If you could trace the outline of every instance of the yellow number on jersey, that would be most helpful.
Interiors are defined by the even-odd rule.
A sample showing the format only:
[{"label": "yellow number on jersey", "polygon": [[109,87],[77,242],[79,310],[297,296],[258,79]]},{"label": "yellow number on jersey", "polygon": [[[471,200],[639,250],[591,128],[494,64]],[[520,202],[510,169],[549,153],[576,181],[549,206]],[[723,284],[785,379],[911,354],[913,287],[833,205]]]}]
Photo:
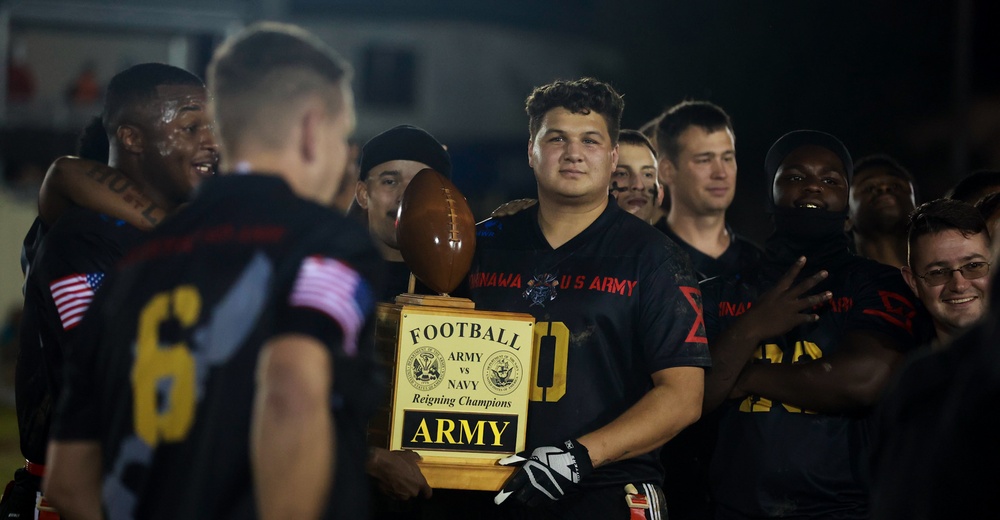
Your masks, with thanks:
[{"label": "yellow number on jersey", "polygon": [[[189,328],[197,323],[201,308],[201,300],[196,288],[191,285],[182,285],[171,291],[156,294],[145,306],[139,316],[136,357],[132,372],[134,425],[138,436],[150,446],[156,446],[160,441],[175,442],[185,438],[193,423],[195,403],[195,363],[186,343],[180,342],[165,347],[160,347],[159,328],[163,322],[174,318],[183,328]],[[158,401],[158,388],[162,382],[168,390],[161,405]]]},{"label": "yellow number on jersey", "polygon": [[[795,345],[795,351],[793,355],[793,362],[800,362],[806,355],[810,359],[819,359],[823,355],[822,350],[817,344],[807,341],[798,341]],[[771,410],[772,400],[762,397],[752,395],[745,398],[740,405],[740,412],[767,412]],[[762,347],[758,347],[754,355],[758,359],[767,359],[773,364],[781,363],[783,359],[783,352],[777,344],[767,344]],[[781,404],[788,411],[794,413],[800,413],[815,414],[815,411],[806,410],[787,404]]]},{"label": "yellow number on jersey", "polygon": [[558,401],[565,395],[570,332],[563,322],[538,322],[534,328],[533,347],[533,353],[534,361],[531,374],[531,387],[529,397],[530,401],[554,402]]}]

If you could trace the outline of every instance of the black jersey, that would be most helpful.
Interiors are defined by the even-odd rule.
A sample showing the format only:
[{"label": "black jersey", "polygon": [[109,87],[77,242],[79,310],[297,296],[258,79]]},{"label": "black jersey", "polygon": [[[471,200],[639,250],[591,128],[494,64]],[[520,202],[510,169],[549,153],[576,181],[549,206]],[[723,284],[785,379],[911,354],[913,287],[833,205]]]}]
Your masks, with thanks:
[{"label": "black jersey", "polygon": [[[671,241],[645,223],[620,209],[612,199],[603,213],[586,230],[555,250],[548,244],[537,223],[537,206],[507,217],[489,219],[478,225],[476,253],[469,279],[470,294],[478,309],[531,313],[536,319],[537,378],[532,382],[527,431],[527,448],[531,449],[578,437],[606,425],[639,400],[652,386],[651,373],[677,366],[710,366],[710,362],[701,315],[700,294],[686,257]],[[581,483],[586,487],[662,481],[662,472],[657,451],[601,467]]]},{"label": "black jersey", "polygon": [[674,233],[665,217],[656,223],[654,227],[664,233],[681,247],[690,257],[695,273],[699,280],[719,276],[729,276],[759,263],[762,253],[761,248],[752,242],[738,235],[727,225],[726,230],[730,237],[730,245],[717,259],[703,253],[686,242]]},{"label": "black jersey", "polygon": [[281,178],[268,176],[236,175],[207,180],[192,205],[165,223],[125,257],[115,278],[111,279],[84,324],[85,330],[67,365],[67,385],[52,432],[55,440],[99,440],[103,457],[103,506],[107,518],[255,518],[249,438],[256,365],[261,348],[270,337],[287,333],[307,334],[329,347],[334,372],[332,403],[337,446],[335,484],[330,496],[330,518],[363,518],[368,503],[363,464],[366,458],[365,425],[383,386],[374,373],[371,316],[383,266],[363,227],[341,215],[296,197]]},{"label": "black jersey", "polygon": [[102,282],[128,247],[132,246],[143,233],[121,221],[81,208],[72,208],[49,229],[36,219],[24,242],[24,255],[30,262],[25,265],[24,308],[21,324],[20,342],[15,377],[15,397],[22,455],[34,463],[44,464],[52,410],[62,385],[62,369],[64,352],[77,333],[79,324]]},{"label": "black jersey", "polygon": [[[995,309],[988,318],[958,336],[945,348],[937,350],[923,349],[913,354],[896,374],[875,414],[877,425],[872,457],[872,520],[912,518],[987,518],[995,507],[997,486],[1000,482],[996,472],[1000,459],[1000,451],[994,448],[996,432],[1000,429],[1000,419],[994,411],[1000,394],[999,332]],[[994,283],[991,290],[998,291],[998,285]]]},{"label": "black jersey", "polygon": [[[661,449],[661,461],[664,467],[672,469],[665,474],[663,488],[670,510],[671,520],[691,520],[709,518],[711,509],[709,474],[709,462],[713,454],[718,424],[718,413],[706,413],[696,422],[683,430]],[[759,265],[762,254],[761,247],[738,235],[727,225],[726,230],[730,237],[730,246],[716,259],[700,251],[686,242],[674,233],[664,216],[654,226],[677,244],[689,257],[699,281],[712,277],[729,277]]]},{"label": "black jersey", "polygon": [[[822,414],[751,395],[744,400],[725,403],[720,409],[720,426],[711,471],[717,518],[794,518],[865,519],[868,513],[868,490],[865,476],[871,435],[869,419],[861,417]],[[916,312],[910,291],[897,269],[851,254],[846,248],[830,262],[829,275],[812,292],[831,291],[834,299],[813,310],[820,316],[820,321],[802,325],[783,336],[767,340],[755,353],[753,363],[791,363],[806,359],[815,359],[836,353],[847,330],[869,330],[890,336],[902,349],[914,348],[913,322]],[[765,262],[765,267],[733,277],[709,279],[702,283],[705,305],[705,318],[710,342],[765,291],[775,284],[779,273],[791,265],[773,266]],[[811,265],[813,272],[823,266]]]}]

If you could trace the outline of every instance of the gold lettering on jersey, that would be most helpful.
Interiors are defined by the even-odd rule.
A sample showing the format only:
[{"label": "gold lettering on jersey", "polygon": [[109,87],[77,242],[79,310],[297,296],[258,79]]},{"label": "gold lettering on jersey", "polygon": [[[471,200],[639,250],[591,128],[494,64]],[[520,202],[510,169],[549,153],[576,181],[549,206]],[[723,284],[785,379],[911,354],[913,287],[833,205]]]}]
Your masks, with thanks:
[{"label": "gold lettering on jersey", "polygon": [[[822,349],[815,343],[808,341],[796,341],[792,359],[794,364],[818,359],[823,356]],[[777,364],[782,362],[785,357],[783,350],[776,344],[766,344],[758,347],[754,355],[760,362]],[[768,412],[772,410],[772,400],[761,396],[752,395],[745,398],[740,405],[740,412]],[[782,407],[788,412],[795,413],[816,414],[818,412],[783,403]]]},{"label": "gold lettering on jersey", "polygon": [[[157,293],[145,304],[139,315],[135,356],[131,373],[133,392],[133,421],[136,434],[149,446],[156,447],[161,441],[177,442],[185,439],[193,423],[195,411],[195,378],[196,364],[187,343],[183,341],[167,344],[160,336],[160,327],[164,322],[175,321],[186,331],[196,324],[201,312],[201,298],[195,286],[183,285],[172,290]],[[161,395],[165,387],[165,395]]]}]

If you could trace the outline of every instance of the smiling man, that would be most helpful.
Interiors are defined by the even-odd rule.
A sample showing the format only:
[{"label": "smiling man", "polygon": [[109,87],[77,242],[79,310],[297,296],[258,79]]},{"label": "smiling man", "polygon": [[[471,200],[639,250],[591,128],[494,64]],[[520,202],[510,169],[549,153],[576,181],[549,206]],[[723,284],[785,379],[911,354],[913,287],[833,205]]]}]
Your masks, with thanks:
[{"label": "smiling man", "polygon": [[711,479],[717,519],[770,518],[815,518],[864,519],[868,517],[868,488],[862,472],[869,453],[867,416],[897,363],[917,344],[912,331],[915,309],[899,270],[850,253],[846,224],[849,186],[852,179],[852,160],[845,146],[830,134],[802,129],[779,138],[770,149],[765,160],[776,230],[766,242],[765,255],[759,268],[744,271],[737,277],[711,279],[702,283],[713,365],[706,378],[705,413],[721,404],[719,435],[711,467]]},{"label": "smiling man", "polygon": [[[705,367],[709,359],[700,316],[700,294],[686,255],[660,232],[621,209],[607,191],[619,158],[619,131],[623,100],[609,85],[587,77],[573,81],[558,81],[535,89],[526,101],[530,132],[526,152],[537,183],[539,204],[509,216],[492,218],[480,223],[470,282],[471,296],[478,309],[531,313],[536,319],[538,376],[524,383],[532,385],[525,453],[500,461],[521,466],[494,499],[503,518],[626,518],[630,515],[625,486],[632,483],[647,498],[652,508],[638,511],[659,519],[663,513],[663,470],[657,459],[658,448],[699,417]],[[487,282],[493,273],[510,273],[521,282],[498,285]]]},{"label": "smiling man", "polygon": [[908,264],[901,268],[905,280],[931,315],[936,337],[932,347],[947,346],[958,333],[979,321],[987,312],[990,284],[991,238],[981,213],[974,207],[964,202],[951,199],[939,199],[924,204],[917,208],[910,217],[907,238],[909,246]]},{"label": "smiling man", "polygon": [[[140,239],[140,231],[122,222],[82,207],[67,208],[50,226],[40,217],[34,223],[25,242],[25,258],[31,260],[26,269],[25,298],[21,340],[16,369],[15,392],[21,450],[27,461],[26,468],[15,475],[15,484],[5,496],[0,512],[33,515],[39,478],[45,473],[46,450],[53,404],[61,393],[65,346],[77,340],[79,324],[92,298],[125,251]],[[186,71],[162,63],[138,64],[114,76],[108,85],[102,122],[109,141],[109,164],[94,174],[116,180],[116,188],[135,187],[160,207],[171,212],[187,199],[214,162],[217,150],[203,81]]]},{"label": "smiling man", "polygon": [[913,211],[916,201],[914,181],[911,174],[895,160],[885,155],[872,155],[858,161],[850,191],[849,225],[853,234],[856,251],[860,255],[894,267],[906,265],[907,244],[906,239],[906,228],[909,214]]},{"label": "smiling man", "polygon": [[[388,262],[389,270],[385,292],[379,296],[380,301],[392,302],[395,296],[407,292],[410,269],[405,265],[398,243],[396,232],[396,221],[403,194],[413,177],[423,169],[430,168],[447,177],[451,177],[452,164],[447,150],[427,131],[411,125],[399,125],[376,135],[366,142],[362,148],[359,178],[356,188],[356,200],[360,208],[366,211],[369,230],[384,259]],[[421,284],[416,291],[421,294],[434,294]]]}]

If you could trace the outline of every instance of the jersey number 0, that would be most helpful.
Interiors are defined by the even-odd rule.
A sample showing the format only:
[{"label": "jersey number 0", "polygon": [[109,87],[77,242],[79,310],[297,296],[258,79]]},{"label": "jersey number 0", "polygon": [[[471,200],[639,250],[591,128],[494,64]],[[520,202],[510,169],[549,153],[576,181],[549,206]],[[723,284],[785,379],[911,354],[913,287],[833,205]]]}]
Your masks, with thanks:
[{"label": "jersey number 0", "polygon": [[534,328],[533,346],[535,358],[531,375],[531,387],[529,397],[530,401],[553,402],[559,401],[566,393],[566,384],[570,333],[565,324],[561,322],[538,322]]}]

